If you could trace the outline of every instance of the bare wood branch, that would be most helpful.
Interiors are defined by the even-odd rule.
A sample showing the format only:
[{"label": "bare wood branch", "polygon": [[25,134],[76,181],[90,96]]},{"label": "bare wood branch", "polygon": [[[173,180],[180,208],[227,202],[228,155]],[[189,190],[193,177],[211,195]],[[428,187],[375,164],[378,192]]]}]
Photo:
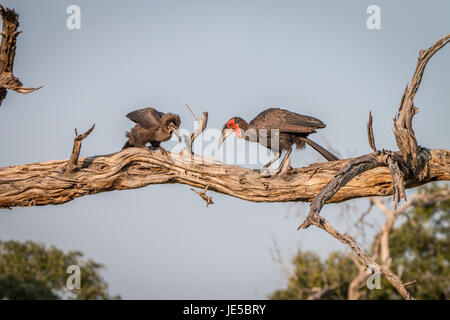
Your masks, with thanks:
[{"label": "bare wood branch", "polygon": [[354,239],[349,236],[345,234],[340,233],[335,229],[322,217],[315,215],[310,218],[310,223],[324,230],[332,236],[344,244],[349,246],[352,251],[353,251],[358,259],[366,268],[375,267],[380,270],[380,271],[393,286],[394,286],[404,299],[410,300],[414,299],[409,293],[406,289],[401,280],[388,268],[375,262],[365,251],[359,248]]},{"label": "bare wood branch", "polygon": [[408,282],[403,285],[406,287],[407,287],[416,283],[418,281],[414,280],[409,282]]},{"label": "bare wood branch", "polygon": [[370,275],[366,271],[366,266],[362,265],[359,267],[359,271],[357,275],[351,282],[348,288],[348,295],[347,293],[348,300],[357,300],[361,297],[361,293],[360,289],[365,285],[367,280]]},{"label": "bare wood branch", "polygon": [[66,166],[63,171],[67,174],[71,174],[77,170],[78,168],[78,161],[81,148],[82,141],[94,130],[95,126],[95,123],[91,128],[84,133],[79,135],[77,131],[77,129],[75,129],[75,136],[73,148],[70,158]]},{"label": "bare wood branch", "polygon": [[[367,284],[367,279],[371,275],[367,270],[367,266],[360,263],[356,256],[354,254],[350,256],[357,267],[358,267],[359,271],[355,278],[351,282],[348,289],[348,300],[358,300],[362,294],[360,290],[362,288]],[[379,234],[375,239],[374,243],[372,247],[372,260],[377,262],[380,252],[381,238],[381,234]]]},{"label": "bare wood branch", "polygon": [[190,190],[194,191],[196,193],[204,200],[205,200],[207,208],[210,204],[214,204],[213,200],[212,202],[212,197],[210,197],[206,195],[206,191],[208,190],[208,186],[206,186],[206,188],[204,190],[200,191],[196,191],[195,189],[191,188]]},{"label": "bare wood branch", "polygon": [[415,71],[410,84],[406,86],[400,105],[398,112],[394,120],[394,132],[398,148],[407,162],[411,166],[412,172],[417,178],[424,178],[427,173],[427,162],[428,156],[424,149],[419,147],[412,127],[412,118],[418,111],[414,104],[414,99],[420,85],[426,65],[434,54],[450,42],[450,34],[449,34],[438,41],[432,46],[426,50],[421,50],[419,54],[418,61]]},{"label": "bare wood branch", "polygon": [[377,151],[375,144],[373,131],[372,120],[373,120],[371,112],[369,112],[369,120],[367,124],[368,134],[368,138],[370,147],[371,147],[374,152]]},{"label": "bare wood branch", "polygon": [[388,240],[389,234],[392,229],[397,217],[406,211],[410,207],[415,205],[419,202],[429,205],[433,204],[450,199],[450,190],[443,190],[439,192],[434,194],[416,194],[412,196],[410,200],[406,202],[403,206],[393,211],[391,210],[383,203],[378,199],[374,197],[370,197],[370,199],[386,216],[385,223],[380,233],[380,237],[381,241],[380,245],[381,251],[381,261],[385,266],[390,267],[390,261],[389,238]]},{"label": "bare wood branch", "polygon": [[350,181],[362,173],[383,166],[388,166],[388,159],[392,157],[396,157],[396,153],[383,151],[383,152],[378,151],[373,153],[362,156],[350,161],[344,166],[340,170],[320,192],[312,202],[310,207],[310,211],[306,220],[297,229],[305,229],[309,227],[311,218],[319,213],[324,204],[329,200],[342,188]]},{"label": "bare wood branch", "polygon": [[[387,229],[380,237],[380,243],[382,254],[382,265],[376,264],[374,259],[369,257],[366,252],[360,249],[352,238],[346,235],[342,235],[329,224],[319,213],[325,202],[332,198],[344,185],[361,173],[380,166],[388,166],[392,174],[394,192],[399,192],[398,179],[396,175],[400,175],[404,187],[404,183],[403,176],[398,165],[394,168],[393,163],[401,162],[403,159],[394,159],[399,157],[396,153],[383,151],[384,152],[376,152],[356,159],[345,166],[338,173],[319,193],[316,198],[312,201],[310,211],[305,221],[298,227],[304,229],[308,228],[311,224],[321,228],[337,239],[351,248],[361,262],[367,269],[371,266],[376,266],[405,299],[413,299],[400,280],[389,268],[390,266],[388,240],[389,231],[392,227],[395,220],[395,216],[388,220],[389,224],[385,225]],[[368,276],[366,276],[360,267],[360,272],[350,285],[349,290],[349,299],[356,299],[360,297],[359,289]]]},{"label": "bare wood branch", "polygon": [[[312,224],[323,229],[342,242],[348,244],[362,262],[369,266],[368,262],[370,258],[355,245],[354,241],[341,235],[326,222],[319,214],[323,205],[351,180],[363,172],[382,166],[387,166],[390,170],[393,182],[394,205],[396,209],[400,198],[406,199],[405,188],[406,180],[412,180],[416,183],[426,179],[430,171],[430,154],[428,150],[418,146],[412,127],[412,118],[418,109],[414,106],[414,97],[420,85],[426,64],[433,55],[450,41],[450,34],[437,42],[427,50],[420,52],[417,66],[410,86],[407,86],[403,95],[398,113],[394,121],[394,132],[400,152],[385,151],[381,152],[375,151],[370,155],[359,157],[342,168],[336,175],[318,194],[311,204],[309,213],[306,219],[299,227],[305,229]],[[385,260],[386,265],[381,266],[384,275],[405,299],[412,299],[398,277],[388,269],[389,263]],[[368,133],[369,145],[375,150],[372,127],[372,117],[369,113]],[[385,232],[380,244],[386,256],[386,238],[389,232]],[[352,290],[357,290],[356,284]],[[395,214],[392,218],[395,222]],[[388,223],[393,222],[389,219]]]},{"label": "bare wood branch", "polygon": [[402,171],[400,169],[398,164],[399,160],[395,161],[392,156],[387,158],[387,162],[393,181],[394,189],[393,196],[394,208],[397,208],[397,206],[401,199],[407,200],[405,190],[405,184],[404,175]]},{"label": "bare wood branch", "polygon": [[190,143],[191,147],[194,141],[205,129],[207,125],[208,117],[208,112],[203,112],[203,118],[201,118],[197,117],[196,119],[199,123],[199,125],[195,131],[191,134],[190,139]]},{"label": "bare wood branch", "polygon": [[[210,190],[253,202],[275,202],[298,201],[311,202],[323,187],[344,167],[356,159],[351,159],[311,164],[306,167],[293,169],[289,174],[266,177],[261,176],[258,170],[252,170],[232,165],[228,165],[195,155],[188,161],[180,154],[169,153],[169,157],[139,148],[129,148],[114,154],[80,159],[83,165],[69,178],[60,175],[69,160],[59,160],[0,168],[0,208],[22,206],[56,204],[61,204],[82,196],[108,191],[138,188],[153,184],[179,183],[201,188],[208,186]],[[376,167],[367,171],[356,177],[337,192],[328,202],[340,202],[355,198],[371,196],[386,196],[392,194],[392,179],[387,167]],[[430,173],[428,181],[450,180],[450,150],[430,150]],[[406,182],[406,189],[428,182],[423,180],[419,184],[412,180]]]},{"label": "bare wood branch", "polygon": [[191,113],[195,120],[196,119],[197,121],[198,117],[196,114],[195,114],[187,103],[185,103],[185,105],[190,113]]},{"label": "bare wood branch", "polygon": [[11,10],[0,5],[0,12],[3,22],[2,37],[0,49],[0,106],[7,94],[7,90],[12,90],[17,92],[26,94],[37,90],[43,87],[33,88],[22,87],[23,85],[18,78],[14,76],[13,71],[17,37],[21,32],[16,31],[19,25],[19,15],[13,10]]},{"label": "bare wood branch", "polygon": [[390,268],[392,261],[390,256],[389,241],[389,235],[392,228],[395,222],[397,215],[396,215],[380,201],[374,197],[370,197],[371,201],[386,215],[386,219],[383,228],[382,228],[379,236],[380,238],[380,244],[381,262],[385,267]]},{"label": "bare wood branch", "polygon": [[[393,211],[388,208],[382,201],[375,197],[369,197],[370,201],[374,204],[386,215],[386,219],[384,225],[375,240],[373,251],[372,260],[376,262],[381,251],[381,262],[385,268],[390,268],[392,261],[390,254],[389,241],[389,235],[398,216],[404,213],[409,208],[420,202],[427,205],[436,204],[436,203],[450,199],[450,190],[443,190],[439,192],[431,194],[415,194],[405,203],[399,208]],[[355,265],[359,268],[359,272],[349,285],[348,294],[348,300],[356,300],[360,298],[361,294],[360,289],[365,285],[367,278],[371,275],[366,272],[366,267],[360,264],[355,258]],[[416,283],[416,280],[404,283],[404,288]],[[401,271],[397,276],[401,280]]]},{"label": "bare wood branch", "polygon": [[203,112],[203,118],[201,118],[195,114],[187,103],[184,104],[193,116],[195,120],[200,124],[198,126],[190,136],[188,140],[186,136],[185,138],[185,142],[187,146],[187,149],[189,153],[193,155],[192,146],[195,140],[206,128],[208,120],[208,112]]}]

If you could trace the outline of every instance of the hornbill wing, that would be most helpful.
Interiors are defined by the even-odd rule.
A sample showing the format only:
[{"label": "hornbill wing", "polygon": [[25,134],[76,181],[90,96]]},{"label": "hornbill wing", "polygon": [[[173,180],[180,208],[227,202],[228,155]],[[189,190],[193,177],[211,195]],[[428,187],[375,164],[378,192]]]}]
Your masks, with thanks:
[{"label": "hornbill wing", "polygon": [[286,124],[287,125],[283,125],[278,128],[280,132],[289,133],[314,133],[317,131],[312,127],[307,127],[303,126]]},{"label": "hornbill wing", "polygon": [[161,117],[165,114],[161,112],[159,112],[153,108],[148,107],[150,108],[145,108],[134,111],[127,114],[126,117],[132,121],[138,124],[147,129],[151,129],[159,126],[161,121]]},{"label": "hornbill wing", "polygon": [[317,129],[320,128],[325,128],[326,125],[320,120],[316,118],[309,116],[300,114],[286,110],[281,109],[277,109],[279,110],[273,112],[280,118],[280,119],[284,124],[305,127],[309,127]]},{"label": "hornbill wing", "polygon": [[313,133],[316,129],[325,127],[324,123],[318,119],[308,116],[295,113],[287,110],[276,108],[271,108],[262,112],[250,122],[250,126],[257,128],[278,129],[282,132],[291,133]]}]

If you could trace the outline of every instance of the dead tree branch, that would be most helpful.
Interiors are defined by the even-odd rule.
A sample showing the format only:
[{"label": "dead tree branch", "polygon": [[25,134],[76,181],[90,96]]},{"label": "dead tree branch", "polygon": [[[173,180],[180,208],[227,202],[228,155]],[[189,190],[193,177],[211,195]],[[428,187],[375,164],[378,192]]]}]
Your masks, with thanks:
[{"label": "dead tree branch", "polygon": [[66,166],[63,171],[67,174],[71,174],[77,170],[78,168],[78,161],[81,148],[82,141],[94,130],[95,126],[95,123],[89,130],[84,133],[79,135],[77,131],[77,129],[75,129],[75,137],[74,141],[73,150],[71,154],[71,156]]},{"label": "dead tree branch", "polygon": [[368,134],[369,145],[375,153],[377,150],[375,144],[374,136],[373,131],[372,120],[373,120],[371,112],[369,112],[369,120],[367,124]]},{"label": "dead tree branch", "polygon": [[[373,249],[372,261],[377,261],[379,257],[382,265],[386,268],[389,269],[392,263],[392,259],[390,255],[389,240],[389,235],[397,219],[401,214],[405,213],[407,209],[420,203],[430,205],[438,203],[450,199],[450,190],[444,190],[437,193],[431,194],[415,194],[405,203],[400,208],[393,210],[389,209],[383,201],[375,197],[369,197],[370,201],[378,207],[386,216],[385,222],[380,232],[376,238]],[[358,260],[354,259],[359,271],[357,275],[352,281],[349,287],[348,294],[348,300],[356,300],[360,298],[361,294],[360,290],[366,283],[367,279],[370,275],[367,271],[367,267],[359,263]],[[416,283],[416,279],[403,284],[404,288]],[[399,273],[397,278],[401,279],[401,274]]]},{"label": "dead tree branch", "polygon": [[[420,51],[417,66],[410,85],[405,89],[397,115],[394,119],[394,133],[400,152],[384,151],[376,151],[373,135],[371,114],[369,115],[368,132],[369,143],[374,152],[368,155],[357,158],[342,168],[318,194],[311,204],[309,213],[305,221],[298,227],[305,229],[312,224],[326,231],[343,243],[349,245],[361,262],[367,267],[375,262],[366,253],[357,247],[354,241],[348,237],[340,234],[332,227],[319,214],[324,204],[330,199],[342,188],[353,179],[363,173],[378,167],[388,167],[392,176],[393,198],[395,208],[402,197],[406,200],[405,185],[410,181],[419,184],[429,176],[430,168],[430,150],[418,146],[412,127],[412,118],[418,109],[414,106],[414,97],[420,85],[425,67],[430,58],[450,41],[450,33],[425,51]],[[397,276],[391,272],[386,265],[377,265],[383,274],[405,299],[413,299]],[[450,159],[444,161],[448,163]]]},{"label": "dead tree branch", "polygon": [[192,110],[188,104],[185,104],[188,109],[198,123],[199,124],[198,126],[190,136],[189,139],[185,136],[185,142],[187,146],[188,151],[192,154],[193,154],[192,148],[194,141],[206,128],[208,120],[208,112],[203,112],[203,118],[198,117]]},{"label": "dead tree branch", "polygon": [[411,170],[413,176],[419,179],[423,179],[427,174],[428,153],[426,149],[420,147],[417,142],[412,126],[412,118],[419,111],[414,104],[414,99],[420,85],[426,65],[434,54],[450,42],[450,34],[438,41],[432,46],[426,50],[421,50],[419,54],[418,61],[415,71],[410,84],[406,86],[397,115],[394,119],[394,133],[398,147],[404,158],[410,166]]},{"label": "dead tree branch", "polygon": [[29,93],[37,90],[41,88],[29,88],[23,87],[23,85],[18,78],[14,76],[13,71],[17,37],[21,32],[17,31],[19,24],[18,20],[19,16],[14,10],[11,10],[0,5],[0,12],[3,22],[3,27],[1,35],[2,37],[0,51],[0,106],[7,94],[7,90],[12,90],[21,93]]},{"label": "dead tree branch", "polygon": [[310,211],[306,220],[297,229],[307,229],[311,223],[310,219],[317,220],[316,214],[317,216],[325,203],[326,203],[350,181],[368,171],[381,167],[388,167],[389,158],[397,158],[397,161],[403,161],[395,152],[377,151],[376,152],[359,157],[347,162],[330,181],[321,190],[311,203]]},{"label": "dead tree branch", "polygon": [[207,208],[210,204],[214,204],[213,200],[212,202],[212,197],[210,197],[206,195],[206,191],[208,190],[208,185],[204,190],[200,191],[196,191],[195,189],[191,188],[191,190],[198,194],[203,200],[205,200]]},{"label": "dead tree branch", "polygon": [[[214,191],[249,201],[262,202],[312,201],[323,187],[344,167],[356,159],[352,159],[312,164],[306,167],[293,169],[289,174],[264,177],[258,171],[221,163],[194,154],[188,160],[181,154],[169,153],[169,157],[139,148],[128,148],[117,153],[80,159],[81,165],[69,178],[63,174],[69,160],[59,160],[6,167],[0,168],[0,208],[10,207],[56,204],[65,203],[79,197],[109,191],[139,188],[154,184],[180,183],[204,189],[209,186],[208,190]],[[392,195],[392,178],[387,167],[378,167],[361,174],[336,192],[328,201],[336,203],[355,198],[373,196],[383,196]],[[428,181],[422,180],[420,184],[440,180],[450,180],[450,150],[430,150],[430,173]],[[406,188],[412,188],[418,185],[415,181],[407,181]]]},{"label": "dead tree branch", "polygon": [[383,265],[376,263],[374,259],[369,256],[364,250],[360,249],[353,238],[348,235],[340,233],[335,229],[323,218],[318,215],[312,219],[310,223],[324,230],[332,236],[344,244],[349,246],[356,256],[361,263],[368,268],[374,267],[380,271],[387,279],[397,290],[401,294],[404,299],[410,300],[414,299],[408,292],[401,281],[396,275]]}]

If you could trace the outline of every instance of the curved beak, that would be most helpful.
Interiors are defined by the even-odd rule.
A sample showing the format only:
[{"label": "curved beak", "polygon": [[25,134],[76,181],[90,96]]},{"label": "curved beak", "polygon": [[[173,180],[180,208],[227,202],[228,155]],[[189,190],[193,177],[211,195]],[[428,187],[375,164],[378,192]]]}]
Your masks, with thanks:
[{"label": "curved beak", "polygon": [[177,137],[180,143],[181,143],[183,139],[181,134],[178,128],[172,123],[169,124],[169,129],[171,133],[174,133]]},{"label": "curved beak", "polygon": [[222,132],[222,134],[218,142],[218,144],[217,148],[221,148],[220,147],[225,140],[233,131],[233,129],[229,128],[225,128]]},{"label": "curved beak", "polygon": [[180,143],[183,141],[183,138],[179,130],[180,129],[177,129],[172,132],[177,136],[177,137]]}]

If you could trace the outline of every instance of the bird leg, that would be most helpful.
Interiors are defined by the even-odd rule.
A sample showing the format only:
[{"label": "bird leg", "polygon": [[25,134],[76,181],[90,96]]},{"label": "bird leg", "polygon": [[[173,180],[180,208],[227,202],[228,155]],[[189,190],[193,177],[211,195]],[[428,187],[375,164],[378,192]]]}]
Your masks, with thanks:
[{"label": "bird leg", "polygon": [[292,145],[287,151],[283,158],[281,163],[277,171],[277,173],[289,171],[291,167],[290,164],[290,155],[292,151]]},{"label": "bird leg", "polygon": [[278,150],[274,158],[261,169],[260,174],[264,176],[269,176],[273,174],[277,173],[279,172],[272,172],[274,171],[267,168],[269,167],[280,158],[281,154],[280,150],[279,152]]},{"label": "bird leg", "polygon": [[264,168],[268,168],[269,167],[276,161],[280,158],[281,154],[281,153],[279,150],[275,155],[275,156],[270,162],[265,165],[264,164]]}]

